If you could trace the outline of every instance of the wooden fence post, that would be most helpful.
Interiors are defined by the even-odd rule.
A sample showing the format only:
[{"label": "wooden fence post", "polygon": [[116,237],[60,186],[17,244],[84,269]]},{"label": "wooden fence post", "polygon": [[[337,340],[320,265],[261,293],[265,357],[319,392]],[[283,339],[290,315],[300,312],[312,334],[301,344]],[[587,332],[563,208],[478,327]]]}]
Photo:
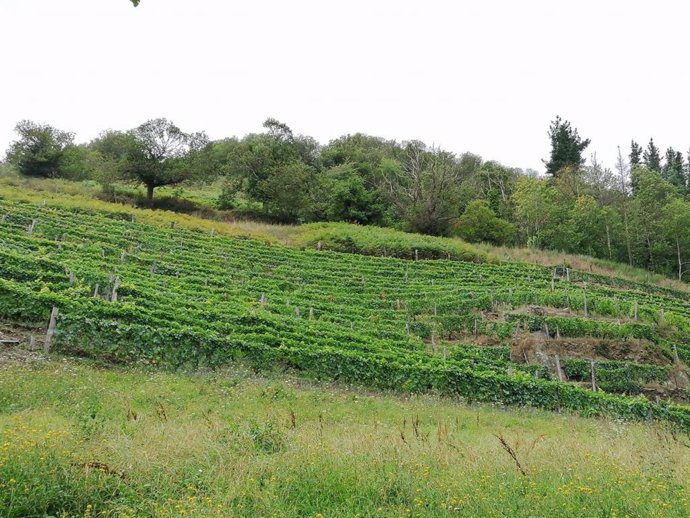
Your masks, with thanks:
[{"label": "wooden fence post", "polygon": [[115,277],[113,283],[113,285],[111,295],[111,302],[117,302],[118,298],[117,291],[119,287],[120,283],[120,281],[119,277]]},{"label": "wooden fence post", "polygon": [[563,381],[563,373],[561,368],[560,359],[558,355],[556,355],[555,358],[556,363],[556,367],[557,375],[560,381]]},{"label": "wooden fence post", "polygon": [[57,319],[59,312],[58,307],[54,306],[51,312],[50,319],[46,335],[44,345],[44,353],[47,354],[50,352],[52,341],[57,323]]}]

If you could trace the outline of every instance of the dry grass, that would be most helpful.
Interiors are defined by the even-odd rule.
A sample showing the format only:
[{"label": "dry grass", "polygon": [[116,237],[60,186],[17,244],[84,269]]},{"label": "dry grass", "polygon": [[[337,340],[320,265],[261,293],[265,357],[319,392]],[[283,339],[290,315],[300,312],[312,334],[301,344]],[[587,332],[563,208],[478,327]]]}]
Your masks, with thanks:
[{"label": "dry grass", "polygon": [[624,263],[613,262],[584,255],[568,254],[551,250],[544,250],[521,247],[500,247],[492,245],[483,244],[475,246],[481,250],[496,257],[501,261],[510,262],[521,262],[551,267],[564,264],[573,269],[585,272],[617,277],[637,282],[653,284],[664,287],[689,292],[690,288],[689,284],[644,269],[632,267]]}]

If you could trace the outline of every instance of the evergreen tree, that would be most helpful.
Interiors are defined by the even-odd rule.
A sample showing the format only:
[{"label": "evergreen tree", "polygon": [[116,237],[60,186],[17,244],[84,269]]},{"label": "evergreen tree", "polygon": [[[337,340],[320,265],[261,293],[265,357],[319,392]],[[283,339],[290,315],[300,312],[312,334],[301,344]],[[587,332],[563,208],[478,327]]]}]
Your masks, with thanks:
[{"label": "evergreen tree", "polygon": [[679,188],[684,188],[686,184],[685,180],[684,161],[682,154],[676,151],[670,146],[665,153],[665,160],[662,171],[662,176],[665,180]]},{"label": "evergreen tree", "polygon": [[686,166],[682,152],[677,151],[675,159],[674,164],[675,171],[677,171],[678,181],[678,186],[685,189],[688,185],[688,176],[686,170]]},{"label": "evergreen tree", "polygon": [[661,159],[659,149],[655,145],[651,137],[649,143],[643,154],[643,160],[644,164],[648,169],[652,171],[661,172]]},{"label": "evergreen tree", "polygon": [[551,142],[551,152],[549,161],[544,161],[547,169],[547,174],[556,177],[562,169],[569,166],[578,168],[584,163],[583,152],[590,143],[590,139],[582,140],[578,133],[577,129],[572,128],[569,121],[563,121],[558,115],[555,120],[551,122],[548,134]]},{"label": "evergreen tree", "polygon": [[669,178],[673,175],[673,171],[675,159],[676,152],[672,147],[668,147],[666,151],[664,157],[664,163],[662,167],[661,173],[663,178],[667,181],[669,181]]},{"label": "evergreen tree", "polygon": [[633,140],[631,144],[631,152],[629,156],[630,162],[630,168],[632,169],[637,166],[641,164],[642,149],[640,145]]}]

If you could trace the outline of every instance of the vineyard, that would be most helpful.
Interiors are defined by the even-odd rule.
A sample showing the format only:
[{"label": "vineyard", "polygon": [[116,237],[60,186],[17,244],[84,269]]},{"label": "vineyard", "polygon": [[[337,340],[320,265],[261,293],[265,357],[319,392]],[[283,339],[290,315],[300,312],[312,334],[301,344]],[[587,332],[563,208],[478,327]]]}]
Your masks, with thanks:
[{"label": "vineyard", "polygon": [[470,401],[527,406],[636,420],[662,420],[690,430],[690,380],[686,364],[690,364],[690,293],[562,268],[513,263],[496,264],[481,255],[451,254],[453,249],[431,258],[398,242],[395,252],[383,257],[333,251],[376,253],[373,245],[358,247],[341,234],[322,237],[302,249],[233,236],[210,230],[138,222],[132,212],[100,211],[0,200],[0,320],[26,343],[42,341],[52,313],[55,326],[49,345],[52,350],[120,363],[135,363],[185,369],[207,369],[242,361],[257,370],[290,369],[304,376],[387,390],[434,393]]}]

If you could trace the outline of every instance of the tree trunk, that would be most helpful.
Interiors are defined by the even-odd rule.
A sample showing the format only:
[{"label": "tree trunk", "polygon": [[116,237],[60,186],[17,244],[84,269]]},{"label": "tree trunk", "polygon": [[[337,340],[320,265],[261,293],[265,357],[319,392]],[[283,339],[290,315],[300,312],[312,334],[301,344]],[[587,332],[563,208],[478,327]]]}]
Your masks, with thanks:
[{"label": "tree trunk", "polygon": [[154,205],[153,204],[153,198],[155,185],[153,184],[148,184],[146,185],[147,189],[147,200],[150,206]]},{"label": "tree trunk", "polygon": [[612,251],[610,233],[610,228],[608,223],[606,223],[606,234],[608,251],[609,259],[613,258],[612,257]]},{"label": "tree trunk", "polygon": [[647,234],[646,239],[647,247],[649,259],[649,261],[647,269],[652,270],[654,261],[653,258],[653,251],[650,238]]},{"label": "tree trunk", "polygon": [[624,213],[624,220],[626,240],[626,245],[628,256],[629,264],[632,268],[633,262],[629,230],[628,223],[627,202],[624,206],[623,215]]},{"label": "tree trunk", "polygon": [[682,269],[683,263],[682,263],[680,247],[678,238],[676,239],[677,249],[678,269],[678,280],[682,282]]}]

